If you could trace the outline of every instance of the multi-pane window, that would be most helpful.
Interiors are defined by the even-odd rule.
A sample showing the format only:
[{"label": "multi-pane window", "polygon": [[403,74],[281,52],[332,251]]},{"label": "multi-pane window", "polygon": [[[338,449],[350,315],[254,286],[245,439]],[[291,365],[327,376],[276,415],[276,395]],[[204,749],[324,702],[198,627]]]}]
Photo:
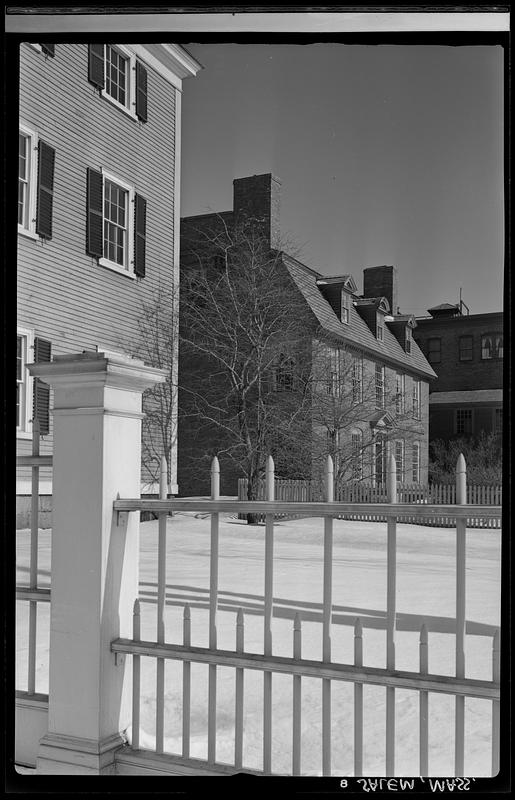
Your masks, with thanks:
[{"label": "multi-pane window", "polygon": [[379,341],[383,341],[384,336],[383,335],[383,318],[381,314],[377,312],[376,321],[376,336]]},{"label": "multi-pane window", "polygon": [[383,365],[375,364],[375,405],[377,409],[383,409],[385,405],[385,369]]},{"label": "multi-pane window", "polygon": [[35,232],[35,215],[36,175],[37,160],[35,151],[37,144],[36,135],[24,128],[20,128],[19,133],[18,181],[18,225],[20,230]]},{"label": "multi-pane window", "polygon": [[472,434],[472,409],[456,409],[456,434]]},{"label": "multi-pane window", "polygon": [[415,419],[421,419],[421,382],[414,379],[412,385],[412,412]]},{"label": "multi-pane window", "polygon": [[29,388],[33,385],[25,365],[33,359],[33,343],[34,341],[33,332],[25,329],[18,329],[17,334],[16,367],[16,425],[17,433],[26,433],[30,431],[30,420],[32,408],[31,396]]},{"label": "multi-pane window", "polygon": [[405,331],[405,349],[407,353],[411,353],[412,345],[412,332],[411,327],[407,325]]},{"label": "multi-pane window", "polygon": [[481,358],[484,360],[495,359],[499,359],[503,358],[503,335],[496,333],[483,335],[481,339]]},{"label": "multi-pane window", "polygon": [[415,484],[420,482],[420,442],[414,442],[412,446],[412,480]]},{"label": "multi-pane window", "polygon": [[352,431],[351,438],[352,462],[352,478],[355,480],[361,480],[363,476],[363,434],[361,430]]},{"label": "multi-pane window", "polygon": [[433,337],[428,339],[427,350],[427,358],[429,362],[433,364],[441,362],[441,338],[437,337]]},{"label": "multi-pane window", "polygon": [[470,335],[465,335],[459,337],[459,361],[469,361],[473,359],[473,337]]},{"label": "multi-pane window", "polygon": [[373,476],[376,484],[381,484],[385,483],[386,477],[386,443],[384,435],[376,432],[373,447]]},{"label": "multi-pane window", "polygon": [[363,400],[363,361],[362,356],[357,355],[353,357],[352,370],[352,383],[353,403],[361,403]]},{"label": "multi-pane window", "polygon": [[395,443],[395,453],[396,473],[396,477],[397,481],[402,482],[404,475],[404,440],[396,440]]},{"label": "multi-pane window", "polygon": [[295,369],[296,363],[294,359],[281,354],[276,370],[276,389],[279,391],[285,391],[290,392],[295,390]]},{"label": "multi-pane window", "polygon": [[108,95],[122,105],[128,107],[129,94],[130,58],[125,56],[116,48],[110,45],[105,45],[105,90]]},{"label": "multi-pane window", "polygon": [[111,181],[106,179],[104,183],[104,258],[127,269],[128,263],[128,208],[129,192],[125,189]]},{"label": "multi-pane window", "polygon": [[403,415],[405,408],[405,376],[400,373],[396,373],[396,394],[395,399],[396,413],[399,415]]},{"label": "multi-pane window", "polygon": [[341,321],[346,324],[350,323],[349,322],[350,316],[350,301],[351,299],[349,294],[342,290],[341,295]]}]

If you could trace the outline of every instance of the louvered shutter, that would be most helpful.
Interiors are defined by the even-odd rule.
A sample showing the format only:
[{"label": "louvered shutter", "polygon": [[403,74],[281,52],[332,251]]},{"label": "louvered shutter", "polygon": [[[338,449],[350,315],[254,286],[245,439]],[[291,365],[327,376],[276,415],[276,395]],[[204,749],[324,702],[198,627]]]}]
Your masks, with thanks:
[{"label": "louvered shutter", "polygon": [[147,121],[147,70],[138,60],[136,63],[136,114],[139,119],[145,122]]},{"label": "louvered shutter", "polygon": [[100,257],[103,255],[103,182],[102,173],[88,167],[87,174],[87,242],[86,249],[87,253],[93,256]]},{"label": "louvered shutter", "polygon": [[134,228],[135,232],[134,251],[134,271],[137,276],[141,277],[145,277],[145,262],[146,240],[146,201],[141,195],[135,194],[135,224]]},{"label": "louvered shutter", "polygon": [[46,239],[52,239],[52,220],[55,150],[40,139],[38,146],[38,169],[37,192],[36,233]]},{"label": "louvered shutter", "polygon": [[104,88],[105,83],[104,70],[104,44],[90,44],[88,51],[88,80],[98,88],[100,89]]},{"label": "louvered shutter", "polygon": [[[34,378],[33,393],[33,421],[38,420],[40,427],[40,435],[47,435],[49,432],[49,407],[50,389],[49,385],[43,382],[38,377]],[[34,360],[36,363],[49,362],[51,359],[51,342],[36,337],[34,341]]]},{"label": "louvered shutter", "polygon": [[41,43],[41,47],[44,54],[48,56],[53,58],[55,55],[55,44],[43,43]]}]

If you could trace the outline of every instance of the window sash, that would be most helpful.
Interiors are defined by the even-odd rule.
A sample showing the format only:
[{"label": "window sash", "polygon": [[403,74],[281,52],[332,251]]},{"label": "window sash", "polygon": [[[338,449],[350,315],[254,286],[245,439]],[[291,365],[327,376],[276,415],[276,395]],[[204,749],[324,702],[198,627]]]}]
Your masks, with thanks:
[{"label": "window sash", "polygon": [[430,363],[440,363],[441,359],[441,338],[430,338],[428,341],[428,354],[427,358]]},{"label": "window sash", "polygon": [[361,480],[363,475],[363,458],[362,445],[363,437],[361,432],[354,432],[351,436],[352,460],[352,478],[356,480]]},{"label": "window sash", "polygon": [[353,361],[352,374],[352,381],[353,403],[361,403],[363,399],[363,362],[361,357],[356,356]]},{"label": "window sash", "polygon": [[129,87],[130,65],[130,58],[124,55],[116,48],[106,44],[105,51],[105,92],[112,98],[126,108],[129,107],[130,98]]},{"label": "window sash", "polygon": [[342,291],[341,296],[341,321],[345,324],[349,324],[350,304],[350,296],[346,292]]},{"label": "window sash", "polygon": [[396,471],[396,475],[397,481],[402,482],[404,473],[404,442],[401,440],[397,440],[395,443],[395,453]]},{"label": "window sash", "polygon": [[385,395],[384,376],[384,366],[376,365],[375,372],[375,386],[376,404],[376,408],[380,409],[384,408]]},{"label": "window sash", "polygon": [[456,433],[461,434],[468,434],[472,432],[472,409],[458,409],[456,412]]},{"label": "window sash", "polygon": [[19,159],[18,163],[19,167],[18,176],[18,224],[27,229],[29,228],[29,210],[31,166],[31,146],[32,136],[21,131],[19,133]]},{"label": "window sash", "polygon": [[466,361],[473,360],[473,336],[462,336],[459,340],[459,361]]},{"label": "window sash", "polygon": [[420,419],[421,413],[421,400],[420,385],[420,381],[414,379],[413,384],[413,392],[412,401],[413,415],[416,419]]},{"label": "window sash", "polygon": [[128,269],[128,206],[129,192],[114,181],[104,178],[104,259]]},{"label": "window sash", "polygon": [[412,479],[414,483],[420,483],[420,447],[419,443],[414,443],[412,449]]},{"label": "window sash", "polygon": [[404,413],[405,401],[405,382],[404,375],[397,373],[396,378],[396,413],[400,415]]}]

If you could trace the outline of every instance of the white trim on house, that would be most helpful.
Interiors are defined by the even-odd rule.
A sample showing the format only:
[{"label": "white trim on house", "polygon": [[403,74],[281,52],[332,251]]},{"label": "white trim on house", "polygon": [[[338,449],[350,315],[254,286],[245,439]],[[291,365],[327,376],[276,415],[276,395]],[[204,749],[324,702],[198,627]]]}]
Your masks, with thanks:
[{"label": "white trim on house", "polygon": [[135,191],[134,186],[127,183],[112,173],[103,168],[101,169],[103,181],[102,186],[102,222],[103,228],[102,232],[103,242],[103,246],[105,246],[105,210],[104,206],[105,194],[105,181],[107,180],[127,192],[127,207],[126,212],[127,216],[126,225],[126,244],[125,263],[123,266],[103,256],[99,259],[98,263],[103,266],[135,280],[134,265],[134,203]]},{"label": "white trim on house", "polygon": [[503,403],[503,389],[484,389],[482,390],[464,390],[458,391],[436,392],[429,394],[429,401],[430,405],[456,404],[461,404],[489,402]]},{"label": "white trim on house", "polygon": [[[101,95],[111,103],[137,122],[138,120],[136,113],[136,79],[135,75],[136,65],[136,57],[133,49],[123,45],[113,44],[109,46],[120,53],[128,61],[126,81],[127,81],[126,92],[127,99],[125,105],[123,104],[110,94],[105,87],[101,89]],[[107,82],[107,52],[104,45],[104,81]]]},{"label": "white trim on house", "polygon": [[[30,496],[32,492],[32,484],[30,479],[17,479],[16,484],[16,496]],[[52,479],[47,480],[40,480],[39,485],[39,494],[46,496],[52,495]],[[151,484],[141,484],[140,490],[142,495],[147,494],[152,494],[159,495],[159,484],[155,483]],[[170,489],[171,494],[178,494],[178,486],[176,483],[172,483]]]},{"label": "white trim on house", "polygon": [[27,218],[26,224],[22,224],[18,223],[18,233],[33,239],[39,240],[39,237],[35,230],[36,220],[37,169],[38,167],[38,146],[39,136],[37,132],[20,121],[19,126],[19,132],[25,136],[28,140],[28,148],[30,156],[29,160],[27,180],[26,214]]},{"label": "white trim on house", "polygon": [[21,327],[17,327],[17,336],[23,337],[24,341],[24,350],[23,369],[24,373],[23,386],[23,412],[22,425],[16,428],[16,439],[32,439],[32,429],[33,379],[26,367],[27,363],[31,363],[34,359],[34,330]]},{"label": "white trim on house", "polygon": [[172,44],[152,44],[147,45],[135,45],[131,47],[135,54],[139,58],[178,90],[182,92],[182,80],[187,77],[194,76],[202,69],[201,65],[180,46]]}]

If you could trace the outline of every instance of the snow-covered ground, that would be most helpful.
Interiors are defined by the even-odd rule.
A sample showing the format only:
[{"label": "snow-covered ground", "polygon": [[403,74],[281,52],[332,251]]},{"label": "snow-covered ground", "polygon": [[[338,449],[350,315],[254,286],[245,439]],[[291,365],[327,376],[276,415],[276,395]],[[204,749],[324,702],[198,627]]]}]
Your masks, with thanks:
[{"label": "snow-covered ground", "polygon": [[[399,524],[397,536],[397,603],[396,668],[418,671],[419,628],[424,620],[429,630],[429,672],[452,676],[454,670],[455,536],[454,530]],[[356,616],[362,618],[364,665],[385,667],[386,555],[386,524],[334,520],[332,660],[353,663],[353,632]],[[276,522],[274,545],[274,595],[273,648],[276,655],[292,656],[294,615],[299,611],[302,619],[302,656],[320,660],[323,557],[323,519]],[[226,517],[220,523],[218,647],[235,649],[236,613],[241,607],[245,615],[245,651],[263,653],[264,528]],[[208,612],[210,519],[189,514],[180,514],[168,519],[166,637],[167,642],[182,643],[182,616],[185,602],[191,606],[192,645],[208,646]],[[467,534],[467,602],[466,677],[491,679],[492,636],[500,618],[500,530],[471,530]],[[454,696],[431,694],[429,702],[429,766],[431,775],[452,775],[454,754]],[[353,686],[342,682],[332,682],[333,775],[353,775]],[[491,702],[467,698],[465,772],[467,776],[490,776]],[[418,770],[418,693],[406,690],[396,690],[396,775],[416,775]],[[314,678],[302,679],[302,774],[321,774],[321,680]],[[141,523],[141,605],[142,639],[155,640],[157,584],[157,521]],[[384,775],[385,690],[380,687],[364,686],[364,775]],[[292,679],[288,675],[273,675],[273,772],[289,774],[291,769]],[[262,672],[245,670],[244,768],[262,768]],[[234,751],[234,669],[218,667],[217,761],[232,763]],[[165,684],[165,750],[180,754],[182,723],[182,664],[167,661]],[[207,664],[192,666],[191,755],[203,758],[207,756]],[[141,747],[152,747],[155,722],[155,660],[142,657]],[[48,692],[48,604],[39,603],[36,692]],[[17,688],[26,689],[28,603],[19,602],[17,621]],[[50,531],[40,531],[39,562],[39,585],[50,585]],[[29,531],[17,531],[18,583],[28,582]]]}]

